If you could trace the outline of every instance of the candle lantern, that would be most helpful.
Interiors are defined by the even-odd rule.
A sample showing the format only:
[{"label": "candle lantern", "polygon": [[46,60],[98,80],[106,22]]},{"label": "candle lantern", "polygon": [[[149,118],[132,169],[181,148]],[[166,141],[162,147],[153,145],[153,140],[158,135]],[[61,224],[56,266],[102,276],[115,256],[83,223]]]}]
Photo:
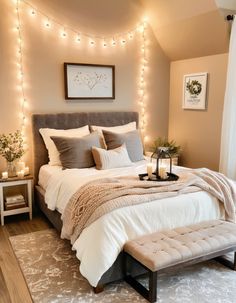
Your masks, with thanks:
[{"label": "candle lantern", "polygon": [[[139,174],[139,176],[140,180],[151,181],[175,181],[179,179],[179,176],[173,173],[172,172],[172,159],[171,155],[169,151],[169,147],[158,147],[151,157],[151,163],[148,163],[147,168],[147,173],[141,174]],[[153,158],[156,158],[156,168],[155,173],[152,173],[152,164]]]},{"label": "candle lantern", "polygon": [[156,152],[153,153],[152,157],[152,159],[155,154],[156,156],[156,170],[155,172],[157,181],[164,181],[162,180],[171,181],[178,180],[179,177],[176,175],[172,173],[172,158],[170,153],[169,152],[169,148],[167,147],[158,147],[156,151]]}]

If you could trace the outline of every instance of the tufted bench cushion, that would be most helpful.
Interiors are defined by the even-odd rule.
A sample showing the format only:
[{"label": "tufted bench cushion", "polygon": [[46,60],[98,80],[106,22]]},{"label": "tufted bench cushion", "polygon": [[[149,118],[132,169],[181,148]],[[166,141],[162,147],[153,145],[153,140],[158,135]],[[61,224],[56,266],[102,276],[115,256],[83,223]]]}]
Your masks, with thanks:
[{"label": "tufted bench cushion", "polygon": [[[198,259],[200,261],[220,256],[229,251],[236,251],[236,224],[219,220],[214,220],[188,226],[146,235],[130,241],[125,244],[124,251],[140,263],[150,270],[151,273],[155,273],[160,270],[191,262]],[[156,276],[151,276],[152,280],[150,284],[156,288]],[[155,292],[151,296],[148,294],[149,301],[154,302]],[[126,282],[131,282],[128,278]],[[139,287],[134,288],[139,291]],[[236,264],[234,262],[234,270]],[[135,281],[136,285],[139,283]]]},{"label": "tufted bench cushion", "polygon": [[236,245],[236,224],[219,220],[214,221],[209,221],[185,227],[177,228],[144,236],[128,242],[124,245],[124,250],[137,260],[148,268],[153,271],[157,271],[163,268],[169,267],[185,261],[226,249],[229,247]]}]

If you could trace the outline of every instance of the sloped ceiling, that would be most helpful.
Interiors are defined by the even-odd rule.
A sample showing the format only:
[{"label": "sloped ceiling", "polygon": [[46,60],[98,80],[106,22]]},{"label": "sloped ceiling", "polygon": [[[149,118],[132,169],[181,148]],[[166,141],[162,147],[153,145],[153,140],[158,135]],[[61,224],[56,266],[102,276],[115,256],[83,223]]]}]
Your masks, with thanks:
[{"label": "sloped ceiling", "polygon": [[[162,48],[171,61],[210,55],[228,52],[229,38],[229,26],[220,12],[219,8],[214,0],[161,0],[141,0],[144,7],[150,24],[156,37]],[[235,4],[236,0],[232,0]],[[222,2],[227,0],[221,0]]]},{"label": "sloped ceiling", "polygon": [[[140,0],[66,0],[52,0],[48,1],[42,0],[30,0],[30,3],[34,5],[37,8],[45,12],[50,16],[63,20],[63,22],[68,22],[68,25],[78,28],[82,31],[101,36],[106,36],[126,31],[128,29],[135,27],[138,21],[142,20],[143,7]],[[65,11],[65,1],[67,9]]]},{"label": "sloped ceiling", "polygon": [[176,60],[198,57],[228,52],[229,38],[229,23],[224,20],[224,15],[230,13],[236,12],[236,0],[98,0],[67,0],[67,10],[65,11],[64,6],[65,0],[52,0],[48,1],[40,0],[29,0],[33,5],[53,16],[56,10],[57,17],[77,28],[78,22],[81,27],[80,29],[89,33],[107,36],[118,32],[122,32],[137,25],[144,15],[148,16],[149,22],[158,42],[171,61]]}]

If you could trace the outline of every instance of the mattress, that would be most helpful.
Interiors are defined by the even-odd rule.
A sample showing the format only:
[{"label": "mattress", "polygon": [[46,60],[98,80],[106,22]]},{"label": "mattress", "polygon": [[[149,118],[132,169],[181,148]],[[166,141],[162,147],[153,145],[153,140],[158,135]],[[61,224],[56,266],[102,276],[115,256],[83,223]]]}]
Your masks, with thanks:
[{"label": "mattress", "polygon": [[39,179],[38,184],[45,190],[46,190],[51,176],[56,173],[63,170],[61,166],[53,166],[46,164],[41,167],[39,173]]},{"label": "mattress", "polygon": [[[101,217],[86,228],[83,231],[73,245],[73,249],[76,250],[76,255],[81,262],[80,267],[81,274],[89,281],[92,286],[96,286],[102,276],[112,265],[123,248],[123,246],[127,241],[142,235],[165,229],[178,227],[215,219],[224,219],[224,208],[222,203],[208,193],[203,191],[157,200],[147,204],[142,204],[129,206],[117,209]],[[43,185],[46,186],[45,200],[49,209],[53,210],[57,209],[62,214],[70,198],[81,186],[90,181],[100,178],[125,176],[129,175],[137,177],[139,173],[143,173],[146,171],[147,161],[143,160],[134,164],[129,167],[98,171],[94,168],[62,170],[61,168],[44,168]],[[177,173],[180,168],[176,167],[173,169]]]}]

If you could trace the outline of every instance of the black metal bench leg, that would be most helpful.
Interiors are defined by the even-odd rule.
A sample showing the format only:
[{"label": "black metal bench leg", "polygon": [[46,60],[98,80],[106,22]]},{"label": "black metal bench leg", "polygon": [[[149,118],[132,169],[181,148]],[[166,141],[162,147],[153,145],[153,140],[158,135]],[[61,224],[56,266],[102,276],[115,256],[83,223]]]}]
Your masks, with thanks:
[{"label": "black metal bench leg", "polygon": [[156,302],[157,298],[157,272],[151,272],[150,270],[149,275],[149,301],[153,303]]},{"label": "black metal bench leg", "polygon": [[140,294],[146,299],[150,302],[152,303],[156,302],[157,298],[157,272],[153,272],[151,271],[142,264],[137,261],[134,259],[135,261],[145,268],[148,272],[148,279],[149,285],[148,289],[141,284],[141,283],[137,281],[135,277],[131,277],[133,276],[127,271],[127,260],[128,254],[124,253],[124,261],[123,265],[124,271],[125,281],[131,286]]},{"label": "black metal bench leg", "polygon": [[234,257],[233,266],[233,270],[236,271],[236,252],[234,252]]},{"label": "black metal bench leg", "polygon": [[219,257],[217,257],[214,259],[223,265],[235,271],[236,271],[236,252],[234,252],[234,258],[233,262],[221,256]]}]

